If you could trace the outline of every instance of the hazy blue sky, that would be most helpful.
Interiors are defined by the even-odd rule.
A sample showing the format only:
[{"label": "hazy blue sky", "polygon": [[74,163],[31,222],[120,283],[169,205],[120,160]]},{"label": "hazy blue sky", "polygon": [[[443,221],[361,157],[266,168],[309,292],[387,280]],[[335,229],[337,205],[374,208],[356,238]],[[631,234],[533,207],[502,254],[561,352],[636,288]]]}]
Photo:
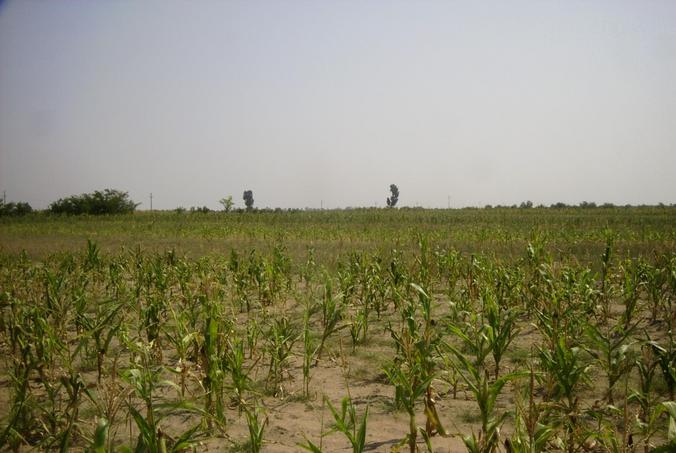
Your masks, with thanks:
[{"label": "hazy blue sky", "polygon": [[452,206],[518,203],[529,198],[536,203],[592,201],[622,203],[676,202],[676,1],[310,1],[12,1],[0,3],[0,186],[10,200],[24,200],[41,209],[59,197],[106,188],[122,188],[147,209],[149,192],[153,192],[155,208],[201,205],[217,208],[219,199],[230,194],[241,207],[243,190],[252,189],[258,207],[332,207],[384,205],[391,182],[400,186],[400,205],[446,207],[448,195]]}]

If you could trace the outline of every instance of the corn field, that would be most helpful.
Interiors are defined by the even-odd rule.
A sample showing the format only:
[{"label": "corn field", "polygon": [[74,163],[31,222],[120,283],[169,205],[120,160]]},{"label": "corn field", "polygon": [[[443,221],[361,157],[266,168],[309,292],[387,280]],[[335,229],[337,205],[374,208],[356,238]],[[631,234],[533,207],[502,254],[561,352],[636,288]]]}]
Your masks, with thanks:
[{"label": "corn field", "polygon": [[676,316],[676,215],[673,208],[656,211],[634,208],[593,215],[575,210],[553,213],[474,212],[384,211],[202,215],[119,216],[108,219],[19,219],[0,223],[0,451],[178,452],[183,451],[319,451],[618,452],[676,451],[676,342],[672,331]]}]

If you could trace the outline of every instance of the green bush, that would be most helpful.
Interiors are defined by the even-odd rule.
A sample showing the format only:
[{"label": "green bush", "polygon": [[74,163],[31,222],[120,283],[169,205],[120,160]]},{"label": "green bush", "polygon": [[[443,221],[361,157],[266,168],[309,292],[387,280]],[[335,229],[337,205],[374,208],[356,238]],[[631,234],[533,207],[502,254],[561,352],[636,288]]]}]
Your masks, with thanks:
[{"label": "green bush", "polygon": [[67,214],[71,215],[86,214],[96,215],[107,214],[131,213],[135,210],[138,204],[129,199],[128,193],[111,189],[106,189],[103,191],[96,191],[92,193],[71,196],[66,198],[60,199],[50,204],[49,208],[50,212],[57,214]]},{"label": "green bush", "polygon": [[32,207],[26,202],[18,202],[16,203],[12,202],[6,203],[0,200],[0,216],[19,216],[27,214],[33,211]]}]

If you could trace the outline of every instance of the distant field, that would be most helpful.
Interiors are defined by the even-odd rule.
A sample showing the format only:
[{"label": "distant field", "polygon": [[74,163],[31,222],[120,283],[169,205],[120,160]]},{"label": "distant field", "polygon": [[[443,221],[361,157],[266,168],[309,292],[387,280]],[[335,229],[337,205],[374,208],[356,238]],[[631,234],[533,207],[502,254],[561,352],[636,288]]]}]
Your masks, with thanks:
[{"label": "distant field", "polygon": [[336,256],[354,250],[381,250],[416,247],[418,234],[426,236],[435,246],[450,247],[469,253],[484,253],[505,257],[520,256],[527,243],[536,239],[545,242],[564,259],[577,259],[587,262],[595,261],[605,245],[605,229],[612,230],[618,252],[632,256],[649,254],[653,251],[672,251],[676,249],[676,208],[634,208],[496,209],[427,210],[419,209],[359,209],[344,211],[313,211],[234,213],[208,213],[138,212],[132,215],[89,217],[68,217],[37,215],[13,219],[0,219],[0,251],[15,253],[25,249],[30,256],[43,257],[55,252],[81,249],[88,239],[95,241],[106,251],[139,246],[146,250],[159,251],[171,248],[194,257],[226,253],[233,249],[271,249],[275,243],[283,242],[294,258],[303,257],[308,247],[313,247],[321,258],[331,262]]},{"label": "distant field", "polygon": [[397,210],[363,209],[344,211],[219,213],[206,214],[158,212],[106,217],[57,217],[40,214],[0,220],[0,410],[0,451],[233,451],[296,452],[303,445],[313,451],[478,451],[650,451],[653,447],[676,448],[667,426],[676,422],[676,338],[676,208],[666,208]]}]

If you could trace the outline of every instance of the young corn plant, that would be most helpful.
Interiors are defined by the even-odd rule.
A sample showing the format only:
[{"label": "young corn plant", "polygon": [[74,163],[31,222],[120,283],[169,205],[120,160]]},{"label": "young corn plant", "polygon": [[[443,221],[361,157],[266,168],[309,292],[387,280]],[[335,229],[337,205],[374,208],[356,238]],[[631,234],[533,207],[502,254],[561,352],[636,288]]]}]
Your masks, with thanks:
[{"label": "young corn plant", "polygon": [[178,357],[178,362],[175,371],[179,374],[180,386],[180,391],[181,397],[185,397],[188,378],[190,376],[191,368],[189,357],[190,347],[197,341],[198,331],[190,331],[189,324],[182,312],[179,314],[173,307],[169,307],[172,316],[173,322],[170,327],[165,332],[166,337],[174,348]]},{"label": "young corn plant", "polygon": [[340,323],[344,317],[345,307],[342,294],[338,294],[334,295],[332,291],[332,285],[330,276],[325,275],[325,287],[324,296],[321,302],[322,324],[322,333],[319,345],[316,352],[315,365],[317,365],[325,348],[325,344],[329,337],[349,325],[346,324],[340,325]]},{"label": "young corn plant", "polygon": [[622,316],[622,320],[624,324],[624,330],[630,330],[631,325],[635,325],[634,318],[639,309],[638,305],[642,289],[645,285],[645,278],[642,266],[634,260],[627,260],[620,268],[624,278],[622,290],[622,295],[624,306],[624,312]]},{"label": "young corn plant", "polygon": [[369,407],[367,406],[360,420],[357,414],[356,408],[351,398],[348,396],[341,400],[340,412],[333,406],[329,400],[325,397],[326,402],[333,416],[335,424],[332,430],[344,434],[350,443],[353,453],[361,453],[365,451],[366,441],[366,432]]},{"label": "young corn plant", "polygon": [[268,390],[271,390],[276,395],[284,390],[280,386],[284,378],[283,373],[287,366],[287,363],[292,351],[293,346],[300,336],[296,327],[291,323],[287,317],[282,317],[274,320],[267,334],[267,347],[270,359],[267,383]]},{"label": "young corn plant", "polygon": [[352,352],[356,352],[356,348],[360,341],[363,341],[362,336],[362,332],[364,332],[367,326],[367,314],[365,318],[364,312],[360,311],[352,315],[350,325],[350,334],[352,342]]},{"label": "young corn plant", "polygon": [[244,409],[246,416],[249,436],[248,449],[251,453],[259,453],[262,449],[264,441],[263,436],[265,427],[268,422],[267,415],[262,421],[261,418],[263,416],[262,412],[256,404],[253,410],[246,407]]},{"label": "young corn plant", "polygon": [[676,402],[672,401],[668,401],[660,404],[654,412],[653,419],[656,420],[666,413],[667,417],[667,438],[664,444],[652,450],[652,453],[668,453],[676,451]]},{"label": "young corn plant", "polygon": [[532,364],[530,364],[529,374],[530,380],[527,388],[528,392],[528,406],[524,408],[523,398],[517,398],[515,406],[515,418],[514,431],[511,437],[505,441],[505,446],[507,451],[513,453],[537,453],[549,450],[550,440],[555,436],[555,426],[549,423],[545,419],[544,412],[542,406],[535,401],[536,381],[536,375]]},{"label": "young corn plant", "polygon": [[638,403],[639,407],[636,423],[638,430],[641,435],[644,452],[648,453],[652,447],[650,443],[651,438],[657,430],[657,427],[652,416],[656,403],[656,396],[654,387],[656,371],[659,365],[656,350],[663,349],[657,343],[652,341],[648,335],[641,347],[641,355],[635,358],[635,366],[638,373],[639,383],[639,387],[633,391],[629,397],[629,401]]},{"label": "young corn plant", "polygon": [[260,357],[252,363],[248,365],[245,364],[245,351],[244,342],[240,339],[228,340],[228,346],[225,355],[224,371],[230,375],[231,387],[233,392],[232,399],[234,406],[237,407],[240,414],[245,410],[247,402],[245,397],[247,392],[250,392],[253,388],[253,381],[251,378],[251,373],[257,364]]},{"label": "young corn plant", "polygon": [[600,297],[601,319],[602,322],[607,322],[611,316],[611,302],[613,295],[613,290],[611,277],[612,267],[612,259],[613,245],[615,238],[614,233],[607,229],[604,233],[606,240],[606,246],[602,258],[601,268]]},{"label": "young corn plant", "polygon": [[567,453],[573,453],[581,447],[582,440],[577,438],[581,427],[579,426],[580,414],[578,391],[583,384],[589,383],[589,375],[590,365],[586,363],[582,355],[583,349],[577,346],[570,346],[564,338],[560,336],[553,349],[545,348],[539,349],[539,356],[542,369],[548,374],[553,385],[549,397],[553,399],[552,407],[560,414],[560,420],[564,427],[566,435],[564,441]]},{"label": "young corn plant", "polygon": [[211,420],[215,419],[222,427],[226,425],[224,394],[224,372],[223,368],[226,345],[225,341],[228,334],[223,327],[227,326],[214,301],[210,300],[206,309],[208,314],[206,319],[203,336],[204,340],[202,359],[204,374],[202,383],[205,393],[204,413],[215,415],[206,419],[208,428],[212,430],[213,424]]},{"label": "young corn plant", "polygon": [[[425,393],[432,380],[431,376],[426,380],[422,380],[423,372],[419,363],[412,361],[397,361],[396,358],[394,363],[384,369],[384,371],[389,381],[395,388],[395,404],[405,410],[409,418],[409,431],[406,437],[402,440],[402,444],[408,444],[410,453],[415,453],[416,449],[418,428],[416,421],[416,403]],[[409,350],[413,345],[408,343],[409,339],[403,337],[399,339],[407,343],[401,345],[403,350]],[[407,353],[405,351],[402,356],[405,357]]]},{"label": "young corn plant", "polygon": [[[433,393],[432,382],[437,373],[434,357],[438,355],[438,349],[441,339],[432,315],[432,299],[423,288],[411,283],[412,290],[418,299],[410,298],[405,306],[401,307],[401,320],[398,332],[391,325],[388,329],[395,343],[396,355],[393,363],[384,370],[389,381],[395,388],[395,405],[404,409],[409,417],[409,433],[402,443],[408,443],[411,452],[415,452],[416,448],[418,429],[416,421],[416,403],[422,397],[424,401],[426,418],[426,427],[420,429],[426,442],[429,443],[429,438],[434,434],[446,435],[436,409]],[[422,320],[416,319],[417,306],[421,307]]]},{"label": "young corn plant", "polygon": [[643,264],[643,274],[645,275],[647,291],[649,295],[650,305],[650,322],[655,324],[658,320],[659,314],[664,308],[666,302],[666,298],[669,297],[666,293],[666,289],[668,285],[668,269],[665,264],[666,258],[660,257],[659,262],[653,266],[646,263]]},{"label": "young corn plant", "polygon": [[118,316],[119,312],[126,306],[122,303],[112,301],[107,303],[99,304],[94,315],[90,318],[89,316],[83,315],[82,320],[85,331],[81,338],[86,342],[91,336],[94,340],[96,351],[97,373],[97,381],[100,385],[103,372],[103,366],[105,357],[108,353],[111,343],[122,325],[123,317]]},{"label": "young corn plant", "polygon": [[508,412],[497,415],[495,409],[497,399],[503,388],[507,383],[523,376],[521,372],[508,373],[494,380],[490,379],[488,370],[484,366],[484,361],[490,350],[489,342],[483,339],[487,336],[481,332],[485,329],[473,329],[467,334],[456,328],[451,330],[455,335],[459,336],[464,346],[472,352],[470,359],[459,349],[450,344],[446,346],[455,358],[453,365],[473,395],[479,407],[481,422],[481,429],[478,436],[474,433],[462,437],[466,447],[471,453],[490,453],[496,451],[500,442],[500,429],[508,416]]},{"label": "young corn plant", "polygon": [[310,288],[315,277],[317,273],[317,264],[315,258],[315,251],[313,247],[307,247],[307,256],[305,261],[302,265],[300,273],[301,279],[304,281],[307,288]]},{"label": "young corn plant", "polygon": [[616,384],[633,369],[635,362],[631,347],[632,347],[631,336],[638,324],[634,324],[627,329],[621,320],[613,326],[607,323],[598,327],[591,323],[587,323],[585,327],[586,338],[589,345],[585,350],[600,364],[606,375],[607,381],[605,398],[610,405],[614,404],[613,391]]},{"label": "young corn plant", "polygon": [[417,293],[419,305],[421,309],[422,321],[422,330],[419,334],[420,338],[417,344],[418,356],[423,374],[423,381],[429,380],[425,393],[424,401],[426,418],[426,425],[424,433],[426,441],[435,434],[446,435],[446,432],[442,425],[436,409],[436,404],[434,398],[434,391],[432,385],[432,381],[436,376],[438,371],[435,359],[439,354],[439,349],[442,344],[442,336],[438,329],[438,325],[433,316],[432,297],[421,287],[415,284],[411,284],[412,289]]},{"label": "young corn plant", "polygon": [[255,317],[251,317],[247,319],[246,341],[248,350],[248,355],[250,359],[254,359],[258,352],[258,343],[262,333],[262,327],[257,318]]},{"label": "young corn plant", "polygon": [[131,345],[137,355],[137,359],[132,368],[125,371],[122,376],[134,391],[135,396],[141,400],[145,407],[145,416],[130,402],[128,406],[129,412],[137,426],[139,433],[134,451],[141,451],[151,453],[181,452],[197,441],[200,435],[200,424],[188,429],[176,438],[171,437],[161,428],[161,424],[164,419],[177,411],[192,413],[205,417],[209,415],[188,403],[183,401],[173,402],[158,402],[158,393],[162,394],[160,387],[174,384],[162,380],[163,366],[154,364],[153,351],[152,345],[137,343],[139,344]]},{"label": "young corn plant", "polygon": [[251,301],[248,290],[251,284],[250,281],[250,274],[247,269],[240,262],[239,256],[234,249],[231,251],[228,268],[232,276],[235,292],[235,296],[241,311],[246,311],[246,313],[250,313],[252,308]]},{"label": "young corn plant", "polygon": [[495,379],[498,379],[500,372],[500,365],[503,357],[512,341],[519,334],[519,329],[516,324],[518,313],[515,309],[506,309],[500,306],[493,295],[490,291],[483,291],[483,311],[485,324],[483,330],[487,342],[487,346],[490,350],[493,357],[495,366],[494,371]]},{"label": "young corn plant", "polygon": [[[11,391],[10,410],[6,422],[0,433],[0,448],[8,447],[17,452],[21,444],[35,444],[42,434],[42,430],[39,421],[35,415],[37,411],[37,403],[30,389],[30,374],[33,369],[25,357],[18,361],[15,357],[9,374],[11,385]],[[23,348],[22,355],[27,351]]]},{"label": "young corn plant", "polygon": [[312,338],[310,324],[310,319],[312,308],[311,304],[307,303],[304,311],[303,330],[302,334],[303,344],[303,363],[302,367],[303,375],[303,397],[307,399],[310,397],[310,392],[309,388],[310,384],[312,364],[319,349],[319,347]]}]

